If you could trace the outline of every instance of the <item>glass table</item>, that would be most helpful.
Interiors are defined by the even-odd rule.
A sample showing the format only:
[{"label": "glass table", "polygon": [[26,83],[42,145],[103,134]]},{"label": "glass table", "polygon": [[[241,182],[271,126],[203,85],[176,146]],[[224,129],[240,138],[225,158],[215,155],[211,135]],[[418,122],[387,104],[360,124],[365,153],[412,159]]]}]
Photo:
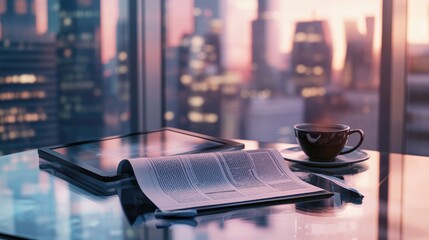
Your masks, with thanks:
[{"label": "glass table", "polygon": [[[429,179],[429,158],[425,157],[367,151],[371,158],[363,162],[336,168],[315,168],[289,162],[290,167],[297,175],[333,192],[333,196],[325,199],[247,206],[231,209],[225,209],[188,219],[158,219],[146,211],[146,205],[141,203],[145,198],[137,194],[131,185],[116,192],[98,192],[82,184],[77,184],[74,180],[43,167],[36,149],[0,157],[0,238],[17,237],[35,239],[220,239],[224,240],[231,239],[421,239],[429,237],[429,229],[426,221],[429,214],[429,206],[426,202]],[[314,172],[338,177],[364,195],[364,199],[357,199],[340,190],[333,183],[310,178]],[[246,145],[246,149],[268,148],[284,149],[295,145],[239,140]]]}]

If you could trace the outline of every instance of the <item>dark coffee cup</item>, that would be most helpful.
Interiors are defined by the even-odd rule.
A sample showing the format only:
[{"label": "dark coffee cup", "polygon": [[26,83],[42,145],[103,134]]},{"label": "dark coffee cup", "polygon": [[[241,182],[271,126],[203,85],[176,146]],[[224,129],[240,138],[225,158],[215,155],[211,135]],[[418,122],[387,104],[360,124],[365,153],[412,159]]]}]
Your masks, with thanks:
[{"label": "dark coffee cup", "polygon": [[[325,162],[334,161],[336,156],[349,153],[357,149],[362,143],[364,139],[364,132],[359,129],[353,129],[351,130],[349,126],[341,124],[326,124],[306,123],[302,123],[294,126],[295,137],[303,152],[308,156],[310,161],[314,161]],[[348,140],[349,135],[353,134],[357,132],[360,136],[360,139],[356,146],[352,147],[353,148],[342,151]]]}]

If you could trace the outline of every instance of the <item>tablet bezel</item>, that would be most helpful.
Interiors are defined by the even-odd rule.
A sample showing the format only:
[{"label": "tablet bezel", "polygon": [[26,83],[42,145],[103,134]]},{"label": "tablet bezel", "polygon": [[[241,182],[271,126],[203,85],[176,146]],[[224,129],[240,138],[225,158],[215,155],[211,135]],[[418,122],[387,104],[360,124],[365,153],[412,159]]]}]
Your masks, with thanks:
[{"label": "tablet bezel", "polygon": [[218,146],[213,146],[195,150],[182,152],[178,154],[187,154],[194,153],[215,151],[238,150],[244,148],[244,144],[234,141],[211,136],[174,128],[170,127],[166,127],[157,130],[144,132],[138,132],[122,135],[101,138],[75,142],[66,144],[44,147],[38,149],[39,156],[43,159],[61,164],[65,167],[67,167],[96,179],[100,181],[107,182],[120,181],[130,176],[118,175],[115,173],[108,173],[98,168],[96,168],[88,164],[81,163],[78,159],[73,159],[54,150],[56,149],[70,147],[92,143],[100,142],[114,139],[130,137],[132,136],[149,134],[164,131],[170,131],[185,135],[210,141],[222,144]]}]

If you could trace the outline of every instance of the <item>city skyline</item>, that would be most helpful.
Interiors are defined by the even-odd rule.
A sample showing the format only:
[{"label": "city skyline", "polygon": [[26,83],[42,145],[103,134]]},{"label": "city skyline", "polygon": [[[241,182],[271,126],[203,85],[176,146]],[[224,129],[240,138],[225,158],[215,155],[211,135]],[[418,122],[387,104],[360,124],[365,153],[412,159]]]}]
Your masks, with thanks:
[{"label": "city skyline", "polygon": [[[344,27],[346,20],[354,20],[358,22],[359,29],[364,32],[365,28],[365,16],[374,16],[376,20],[375,46],[374,52],[379,51],[381,31],[380,25],[381,17],[381,12],[380,8],[374,8],[374,1],[367,1],[370,3],[365,4],[347,1],[330,1],[325,5],[316,4],[312,1],[303,3],[276,0],[271,2],[280,10],[275,11],[270,17],[278,20],[280,28],[280,44],[278,48],[281,54],[290,54],[292,47],[292,40],[295,23],[301,21],[327,20],[332,30],[332,40],[335,47],[333,58],[333,64],[334,70],[341,70],[343,66],[346,49],[346,43]],[[232,70],[237,70],[248,69],[251,58],[249,50],[251,47],[251,22],[257,19],[257,1],[238,0],[233,2],[221,1],[224,6],[225,11],[222,17],[224,25],[223,34],[223,38],[226,51],[224,60],[226,65]],[[338,10],[339,7],[348,9],[353,8],[354,12]],[[189,26],[185,24],[182,33],[189,31]],[[177,34],[171,37],[179,36],[178,29],[173,29]],[[185,7],[183,3],[180,10],[174,10],[180,12]],[[336,9],[329,9],[334,3]],[[240,29],[240,35],[236,34],[237,29]],[[317,9],[313,9],[313,6],[317,6]],[[171,43],[175,40],[167,40]],[[293,7],[293,11],[289,10]]]},{"label": "city skyline", "polygon": [[[220,45],[222,62],[220,64],[225,66],[225,72],[208,74],[191,74],[203,70],[205,54],[202,48],[201,24],[196,24],[181,36],[181,42],[176,45],[168,45],[169,56],[175,56],[177,63],[168,57],[166,69],[171,69],[178,64],[178,78],[168,78],[167,86],[174,86],[173,82],[179,80],[179,86],[176,90],[166,89],[167,93],[177,91],[179,95],[177,107],[171,97],[167,96],[167,112],[180,114],[176,116],[170,115],[167,126],[178,124],[188,130],[219,136],[225,133],[219,125],[226,127],[238,134],[232,137],[256,138],[268,141],[293,141],[293,131],[289,128],[297,121],[315,122],[334,122],[344,118],[350,121],[358,116],[365,116],[356,125],[364,129],[371,129],[377,107],[376,91],[361,92],[363,101],[356,101],[353,91],[358,89],[348,85],[341,86],[341,73],[334,77],[332,73],[332,52],[337,46],[332,43],[332,32],[329,20],[317,20],[293,21],[294,35],[289,38],[294,43],[291,52],[284,54],[287,58],[277,60],[274,53],[279,53],[280,46],[273,41],[278,27],[283,27],[275,16],[278,2],[273,0],[258,0],[256,18],[250,17],[248,21],[241,22],[240,29],[248,28],[251,34],[238,34],[234,28],[233,37],[250,40],[247,53],[252,62],[246,63],[248,74],[242,73],[239,77],[227,78],[228,74],[238,71],[235,69],[231,70],[231,64],[222,56],[235,49],[228,45],[228,33],[219,30],[222,41]],[[354,74],[352,78],[353,84],[365,85],[367,80],[355,74],[372,69],[372,64],[362,64],[360,58],[369,59],[373,58],[372,44],[374,40],[373,24],[366,24],[365,29],[370,33],[366,34],[359,33],[357,20],[347,20],[341,25],[348,48],[348,71]],[[220,0],[208,5],[195,6],[194,19],[205,19],[199,15],[211,12],[211,8],[224,2]],[[199,85],[208,83],[215,80],[220,87],[209,94],[201,92]],[[216,122],[203,122],[207,109],[216,109]],[[222,85],[234,89],[232,95],[224,94]],[[346,109],[350,108],[367,109],[363,112],[349,113]],[[376,139],[377,131],[372,131],[371,138]],[[220,20],[222,26],[228,29],[224,24],[226,20]],[[359,46],[366,46],[361,54]],[[367,21],[368,17],[364,15],[360,17]],[[215,18],[211,21],[218,23],[219,19]],[[176,75],[169,70],[169,76]],[[210,28],[206,27],[205,33],[209,32]],[[349,26],[357,26],[350,30]],[[211,97],[218,92],[216,98]],[[169,34],[167,28],[167,43]],[[343,72],[342,68],[337,72]],[[185,106],[191,106],[190,110]],[[356,25],[347,24],[351,22]]]},{"label": "city skyline", "polygon": [[[362,34],[365,24],[364,19],[356,19],[364,13],[369,16],[374,16],[376,20],[375,27],[374,51],[378,51],[380,46],[381,3],[375,4],[375,8],[372,0],[366,0],[367,4],[350,0],[346,1],[331,0],[320,6],[316,0],[308,0],[304,2],[289,1],[281,1],[280,8],[280,21],[285,28],[281,33],[282,42],[289,42],[293,32],[293,24],[285,24],[294,20],[299,21],[320,20],[325,19],[329,21],[333,30],[333,40],[337,48],[334,58],[333,65],[336,70],[341,69],[345,55],[345,51],[346,45],[345,40],[338,41],[338,38],[344,38],[345,35],[342,29],[345,19],[358,20],[358,26]],[[429,43],[429,35],[427,29],[429,29],[429,21],[421,21],[421,19],[428,19],[429,0],[413,0],[409,2],[408,12],[413,14],[408,14],[408,32],[407,37],[410,44]],[[109,0],[109,4],[104,4],[101,0],[102,27],[103,41],[102,54],[103,64],[114,58],[114,48],[115,44],[114,29],[114,23],[118,17],[118,0]],[[180,23],[178,27],[170,28],[167,34],[171,36],[168,40],[168,45],[177,45],[180,41],[180,36],[184,33],[190,33],[193,26],[192,21],[184,19],[183,16],[192,15],[195,11],[191,5],[193,0],[185,0],[181,1],[167,1],[167,4],[174,9],[180,9],[171,13],[170,22]],[[226,10],[222,15],[229,20],[235,15],[228,12],[237,12],[241,19],[235,17],[234,21],[230,21],[229,25],[234,22],[241,24],[245,18],[248,23],[256,18],[257,0],[250,1],[246,0],[239,0],[235,1],[224,1],[223,5]],[[35,0],[36,4],[37,20],[37,32],[42,35],[47,29],[47,12],[46,8],[48,0]],[[250,59],[250,56],[242,50],[236,50],[242,54],[236,53],[233,50],[228,57],[234,60],[230,65],[240,65],[240,60],[236,56],[244,56]],[[280,48],[281,53],[290,52],[291,48],[291,44],[284,44]],[[240,28],[243,34],[250,33],[250,27],[246,26],[241,26]],[[228,46],[237,46],[233,39]],[[245,46],[251,46],[245,41],[240,45]],[[313,6],[317,6],[317,10],[312,10]],[[351,8],[355,10],[352,12],[347,10]],[[236,25],[230,28],[237,29]],[[287,10],[293,7],[293,11]]]}]

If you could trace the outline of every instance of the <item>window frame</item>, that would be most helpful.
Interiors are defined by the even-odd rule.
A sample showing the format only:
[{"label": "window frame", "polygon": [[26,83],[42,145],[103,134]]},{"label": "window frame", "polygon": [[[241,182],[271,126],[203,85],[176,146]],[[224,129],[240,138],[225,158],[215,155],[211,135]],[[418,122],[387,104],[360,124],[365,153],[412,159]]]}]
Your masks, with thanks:
[{"label": "window frame", "polygon": [[131,131],[148,131],[158,129],[164,126],[163,115],[164,109],[163,100],[164,96],[162,75],[163,71],[162,51],[163,47],[163,32],[162,16],[161,12],[162,6],[162,1],[150,0],[129,0],[130,36],[130,49],[136,49],[136,51],[130,52],[130,58],[134,60],[130,62],[130,67],[131,91],[130,95],[131,123]]},{"label": "window frame", "polygon": [[407,53],[407,43],[406,39],[407,33],[407,1],[395,0],[382,0],[382,43],[381,48],[380,71],[379,104],[379,136],[378,151],[387,152],[405,153],[406,131],[407,85],[406,79]]}]

